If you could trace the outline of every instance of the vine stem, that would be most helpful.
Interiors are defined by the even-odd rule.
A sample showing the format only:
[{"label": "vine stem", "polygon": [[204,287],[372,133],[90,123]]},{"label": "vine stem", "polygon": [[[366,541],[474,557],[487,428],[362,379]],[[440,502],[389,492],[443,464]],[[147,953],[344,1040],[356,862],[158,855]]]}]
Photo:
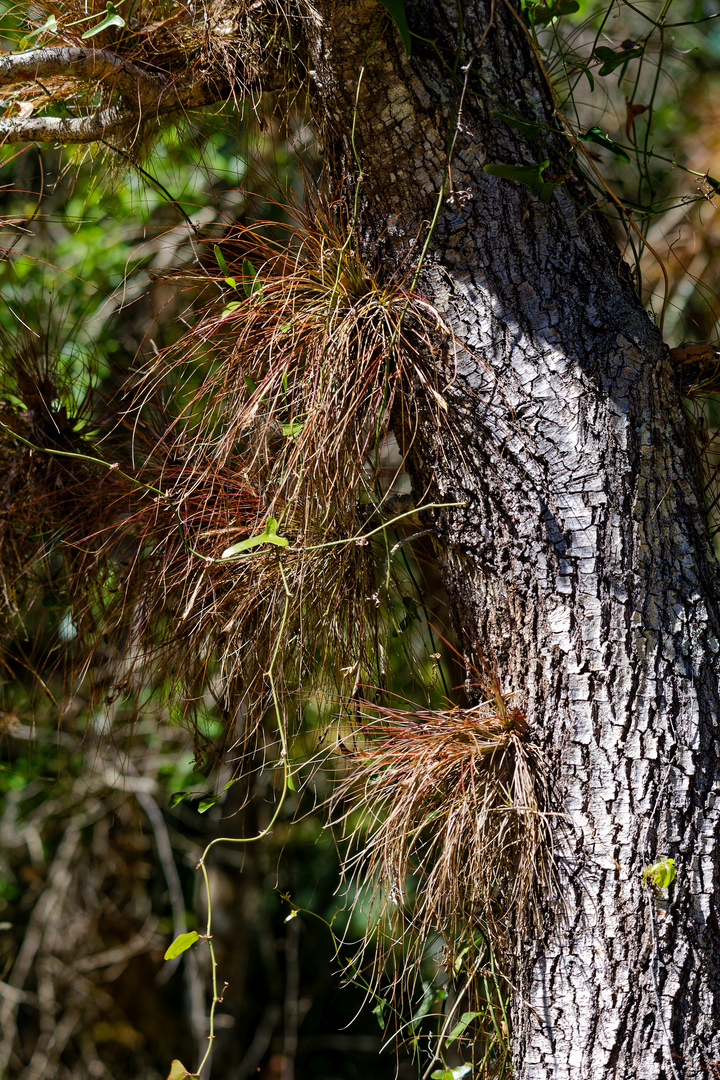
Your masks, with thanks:
[{"label": "vine stem", "polygon": [[250,837],[216,837],[206,846],[197,865],[203,876],[207,906],[207,916],[206,929],[203,939],[207,941],[210,953],[212,977],[212,998],[209,1017],[208,1047],[193,1077],[200,1076],[211,1055],[213,1043],[215,1039],[215,1013],[217,1004],[222,1000],[225,988],[218,994],[218,967],[212,939],[212,903],[210,886],[206,863],[206,859],[211,849],[218,843],[251,843],[261,840],[270,833],[281,812],[289,789],[290,769],[289,762],[288,741],[273,672],[288,615],[291,594],[283,567],[281,558],[278,552],[278,565],[285,593],[285,605],[274,648],[266,674],[269,682],[277,718],[283,766],[283,784],[281,794],[269,823],[257,835]]},{"label": "vine stem", "polygon": [[[187,542],[184,531],[184,524],[171,495],[154,486],[141,481],[120,469],[119,465],[89,454],[38,446],[14,431],[7,423],[0,421],[0,426],[11,433],[12,437],[36,452],[83,461],[100,466],[116,474],[132,484],[154,495],[167,503],[177,520],[184,546],[188,552],[207,564],[224,565],[261,554],[266,554],[267,550],[246,552],[225,559],[204,555]],[[466,506],[466,501],[443,503],[430,503],[405,511],[367,532],[361,532],[349,537],[302,547],[286,546],[283,550],[289,554],[300,554],[363,541],[394,526],[403,519],[413,516],[423,511]],[[289,595],[285,576],[280,563],[285,591]],[[279,641],[273,655],[273,664],[277,653]],[[285,621],[286,612],[283,618],[283,626]],[[266,673],[271,677],[271,672]]]}]

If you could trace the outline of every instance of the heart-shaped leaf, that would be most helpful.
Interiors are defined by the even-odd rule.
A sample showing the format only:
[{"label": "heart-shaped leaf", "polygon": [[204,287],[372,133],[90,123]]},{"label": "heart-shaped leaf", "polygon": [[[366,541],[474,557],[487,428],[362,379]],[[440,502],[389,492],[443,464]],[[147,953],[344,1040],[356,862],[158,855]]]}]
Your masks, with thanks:
[{"label": "heart-shaped leaf", "polygon": [[550,164],[548,159],[538,165],[530,166],[523,166],[500,163],[491,163],[484,166],[484,172],[489,175],[522,183],[530,189],[532,195],[542,197],[545,183],[542,177],[543,170]]},{"label": "heart-shaped leaf", "polygon": [[113,26],[125,27],[126,23],[124,19],[118,12],[111,0],[108,1],[106,5],[107,13],[100,23],[83,34],[81,39],[86,40]]},{"label": "heart-shaped leaf", "polygon": [[183,1064],[178,1059],[174,1059],[171,1065],[170,1073],[168,1075],[167,1080],[185,1080],[189,1077],[195,1077],[196,1075],[189,1072]]},{"label": "heart-shaped leaf", "polygon": [[197,809],[198,813],[204,813],[219,801],[219,796],[211,796],[200,800]]},{"label": "heart-shaped leaf", "polygon": [[278,524],[276,518],[270,517],[263,532],[248,538],[233,545],[221,553],[221,559],[227,559],[245,552],[265,543],[269,543],[279,547],[286,547],[289,543],[288,538],[279,536],[277,532]]},{"label": "heart-shaped leaf", "polygon": [[513,117],[499,111],[491,110],[491,115],[497,119],[502,121],[509,126],[518,130],[525,135],[528,141],[537,141],[542,137],[543,133],[542,129],[538,124],[534,123],[528,122],[520,118]]},{"label": "heart-shaped leaf", "polygon": [[641,45],[630,49],[623,49],[616,51],[606,46],[597,46],[594,51],[593,55],[595,59],[602,61],[602,65],[598,73],[598,75],[605,77],[630,60],[642,56],[645,47]]}]

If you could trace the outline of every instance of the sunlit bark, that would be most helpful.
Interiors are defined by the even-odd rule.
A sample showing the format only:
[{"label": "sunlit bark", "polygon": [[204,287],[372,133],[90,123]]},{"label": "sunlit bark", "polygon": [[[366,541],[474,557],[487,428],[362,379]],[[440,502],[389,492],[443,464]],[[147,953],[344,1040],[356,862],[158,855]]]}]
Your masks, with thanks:
[{"label": "sunlit bark", "polygon": [[[454,328],[462,345],[446,370],[447,423],[439,429],[431,417],[413,444],[416,498],[466,502],[468,507],[436,515],[432,526],[458,633],[470,651],[475,640],[495,665],[551,757],[561,894],[547,898],[548,922],[543,935],[526,943],[515,972],[514,1053],[516,1075],[522,1079],[696,1076],[720,1059],[720,941],[717,922],[719,810],[718,791],[718,573],[699,501],[680,407],[660,333],[644,312],[604,219],[594,211],[582,180],[572,176],[545,204],[523,185],[485,175],[484,163],[533,165],[550,156],[545,180],[565,174],[568,145],[561,134],[550,138],[548,152],[489,114],[513,106],[526,120],[557,128],[552,99],[516,13],[510,6],[465,0],[461,25],[455,0],[423,0],[406,6],[412,31],[440,45],[440,53],[416,39],[409,60],[393,24],[369,2],[320,4],[325,27],[308,35],[316,114],[336,178],[361,175],[360,226],[366,245],[376,240],[387,268],[420,255],[437,209],[419,283]],[[678,874],[666,900],[643,884],[643,867],[660,857],[674,857]]]}]

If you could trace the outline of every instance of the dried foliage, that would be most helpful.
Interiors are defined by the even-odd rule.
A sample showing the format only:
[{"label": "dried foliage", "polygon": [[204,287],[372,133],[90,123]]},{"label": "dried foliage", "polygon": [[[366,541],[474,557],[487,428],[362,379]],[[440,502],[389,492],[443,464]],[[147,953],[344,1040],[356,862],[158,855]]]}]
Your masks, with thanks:
[{"label": "dried foliage", "polygon": [[431,712],[413,712],[368,706],[348,759],[349,767],[334,797],[336,823],[343,824],[350,843],[344,866],[345,878],[370,916],[368,935],[377,924],[385,944],[380,961],[395,967],[394,983],[401,995],[412,990],[428,948],[441,935],[446,969],[451,978],[461,970],[467,975],[463,992],[475,1008],[483,994],[480,977],[490,958],[503,969],[521,936],[540,921],[539,897],[553,882],[551,834],[547,814],[548,799],[543,754],[529,737],[522,712],[508,706],[497,688],[489,687],[492,696],[473,708]]},{"label": "dried foliage", "polygon": [[[252,459],[263,469],[271,459],[279,497],[293,499],[305,488],[332,500],[332,514],[343,519],[348,535],[357,532],[358,491],[377,501],[376,475],[380,450],[390,428],[399,438],[403,461],[413,441],[420,410],[430,411],[440,422],[446,407],[440,391],[451,375],[446,354],[449,332],[435,309],[412,290],[409,272],[383,276],[365,254],[342,205],[319,204],[308,208],[291,207],[295,220],[285,231],[272,222],[231,229],[215,250],[214,281],[226,288],[219,302],[214,301],[193,334],[194,348],[184,339],[178,366],[193,364],[210,349],[218,364],[198,392],[206,404],[202,427],[204,437],[213,442],[214,460],[224,462],[239,438],[252,447]],[[170,370],[178,360],[170,354],[165,361]],[[198,283],[206,287],[208,275],[201,275]]]},{"label": "dried foliage", "polygon": [[429,375],[445,337],[438,315],[400,279],[381,282],[360,254],[358,240],[341,213],[327,207],[302,215],[280,243],[256,229],[236,229],[216,248],[217,270],[199,276],[202,286],[222,286],[221,312],[213,302],[198,326],[120,393],[127,403],[74,400],[48,343],[6,342],[0,435],[0,481],[4,495],[0,526],[0,572],[7,613],[32,612],[50,592],[63,616],[73,679],[89,670],[106,692],[114,693],[142,683],[162,684],[180,699],[189,717],[208,690],[222,703],[228,718],[245,715],[248,735],[280,691],[332,686],[342,699],[366,679],[386,635],[387,613],[378,612],[378,583],[387,584],[392,574],[389,546],[381,536],[394,522],[384,447],[391,428],[402,440],[399,474],[422,409],[442,418],[444,401]]},{"label": "dried foliage", "polygon": [[[51,592],[69,615],[74,657],[81,668],[92,661],[95,679],[113,692],[138,682],[167,684],[191,709],[211,685],[234,714],[254,703],[253,724],[269,703],[265,675],[279,640],[283,643],[277,670],[280,685],[298,685],[304,678],[343,681],[342,664],[355,676],[363,658],[372,580],[368,543],[345,542],[327,507],[278,500],[272,486],[264,486],[238,449],[219,472],[190,438],[183,454],[175,425],[158,412],[143,433],[148,443],[143,461],[102,461],[95,445],[78,434],[79,417],[68,415],[46,358],[34,365],[16,353],[5,362],[5,372],[14,371],[14,389],[5,388],[0,439],[0,481],[3,497],[0,525],[1,574],[7,611],[25,617]],[[267,531],[273,513],[277,515],[277,532]],[[168,428],[174,433],[171,442],[162,438]],[[136,433],[136,460],[142,447]],[[268,534],[267,543],[252,539]]]}]

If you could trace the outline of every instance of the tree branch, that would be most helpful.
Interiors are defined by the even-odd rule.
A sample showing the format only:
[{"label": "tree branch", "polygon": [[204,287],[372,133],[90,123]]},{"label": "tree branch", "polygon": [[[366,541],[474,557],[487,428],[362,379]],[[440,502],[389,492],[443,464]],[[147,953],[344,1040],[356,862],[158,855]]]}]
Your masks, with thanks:
[{"label": "tree branch", "polygon": [[157,98],[161,92],[164,80],[106,50],[66,46],[40,48],[29,52],[0,56],[0,85],[32,82],[39,78],[58,76],[71,77],[87,83],[97,82],[107,76],[112,76],[112,86],[131,101],[146,103]]},{"label": "tree branch", "polygon": [[56,142],[84,144],[110,138],[122,138],[139,129],[141,124],[152,116],[157,119],[168,114],[213,103],[222,98],[221,88],[215,79],[189,76],[176,80],[155,75],[108,51],[61,46],[34,50],[26,53],[0,56],[0,86],[30,84],[40,78],[63,76],[76,79],[87,84],[99,84],[103,78],[110,76],[105,88],[119,93],[122,103],[76,117],[12,117],[0,119],[0,142]]},{"label": "tree branch", "polygon": [[127,134],[135,126],[139,126],[140,116],[126,109],[112,107],[78,118],[40,117],[0,119],[0,142],[55,142],[79,144],[89,143],[105,138]]}]

